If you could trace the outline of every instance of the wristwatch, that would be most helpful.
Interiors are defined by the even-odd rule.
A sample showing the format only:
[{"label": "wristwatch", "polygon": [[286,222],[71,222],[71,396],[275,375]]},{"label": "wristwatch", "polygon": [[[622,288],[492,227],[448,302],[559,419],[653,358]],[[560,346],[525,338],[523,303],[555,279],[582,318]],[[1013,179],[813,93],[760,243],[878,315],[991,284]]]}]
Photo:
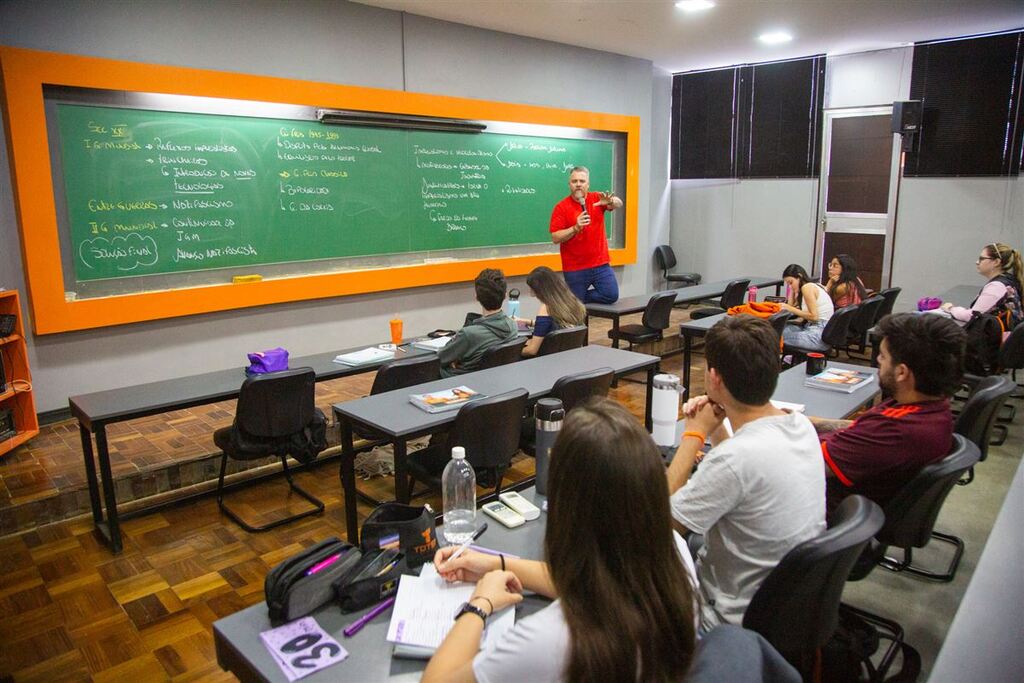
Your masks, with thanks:
[{"label": "wristwatch", "polygon": [[454,619],[458,620],[463,614],[470,613],[477,616],[486,624],[488,616],[486,612],[481,608],[467,602],[461,606],[461,607]]}]

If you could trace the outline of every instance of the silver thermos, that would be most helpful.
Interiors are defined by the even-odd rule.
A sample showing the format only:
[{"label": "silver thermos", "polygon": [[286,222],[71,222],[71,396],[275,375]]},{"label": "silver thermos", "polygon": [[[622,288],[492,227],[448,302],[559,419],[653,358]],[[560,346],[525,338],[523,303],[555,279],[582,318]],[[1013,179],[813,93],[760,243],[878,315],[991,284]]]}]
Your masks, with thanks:
[{"label": "silver thermos", "polygon": [[546,496],[550,452],[561,428],[565,412],[561,400],[554,398],[543,398],[538,401],[535,407],[536,428],[535,437],[536,478],[535,484],[537,493]]}]

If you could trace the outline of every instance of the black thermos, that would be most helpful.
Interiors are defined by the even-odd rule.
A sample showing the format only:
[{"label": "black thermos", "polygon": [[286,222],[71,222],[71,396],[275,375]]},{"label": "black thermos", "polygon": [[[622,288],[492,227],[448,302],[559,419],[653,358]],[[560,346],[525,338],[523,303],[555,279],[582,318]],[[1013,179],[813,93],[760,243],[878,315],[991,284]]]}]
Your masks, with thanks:
[{"label": "black thermos", "polygon": [[537,493],[547,496],[546,489],[550,452],[561,428],[565,411],[561,400],[554,398],[543,398],[538,401],[535,407],[536,428],[535,437],[536,479],[535,485]]}]

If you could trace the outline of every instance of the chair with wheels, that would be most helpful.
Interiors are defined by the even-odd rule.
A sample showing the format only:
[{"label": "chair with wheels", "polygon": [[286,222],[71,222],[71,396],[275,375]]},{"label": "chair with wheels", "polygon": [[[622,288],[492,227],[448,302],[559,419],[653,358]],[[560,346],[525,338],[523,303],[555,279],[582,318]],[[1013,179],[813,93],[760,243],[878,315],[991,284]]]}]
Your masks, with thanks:
[{"label": "chair with wheels", "polygon": [[676,293],[672,290],[656,293],[650,299],[644,311],[641,323],[624,325],[616,329],[609,330],[608,335],[614,342],[624,340],[628,342],[630,350],[635,345],[648,342],[659,341],[663,338],[664,330],[668,328],[672,309],[675,303]]},{"label": "chair with wheels", "polygon": [[884,518],[880,507],[866,498],[854,494],[843,501],[835,512],[833,526],[815,538],[801,543],[788,552],[765,579],[750,602],[743,619],[743,627],[759,633],[809,681],[813,678],[819,651],[832,636],[838,624],[840,602],[843,589],[852,567],[872,537],[881,529]]},{"label": "chair with wheels", "polygon": [[527,337],[517,337],[517,338],[492,347],[486,350],[482,356],[480,362],[477,367],[478,371],[495,367],[518,361],[522,358],[522,351],[527,341]]},{"label": "chair with wheels", "polygon": [[[312,463],[326,446],[326,418],[314,404],[315,372],[310,368],[297,368],[248,377],[242,384],[232,426],[216,430],[213,436],[214,442],[222,451],[221,463],[216,492],[218,508],[249,533],[263,532],[308,516],[319,514],[324,510],[324,503],[294,483],[287,461],[289,455],[304,464]],[[270,456],[279,457],[290,489],[313,505],[311,509],[257,526],[250,524],[229,508],[224,500],[224,482],[228,458],[239,460],[263,459]]]},{"label": "chair with wheels", "polygon": [[669,273],[668,271],[677,265],[676,257],[671,246],[667,245],[660,245],[655,248],[654,254],[658,267],[662,270],[664,279],[670,287],[673,283],[678,283],[682,287],[687,287],[696,285],[700,283],[702,278],[701,274],[697,273]]},{"label": "chair with wheels", "polygon": [[[986,459],[992,433],[1002,426],[996,424],[1000,408],[1015,391],[1016,385],[1010,378],[1002,375],[991,375],[977,380],[954,423],[954,432],[965,437],[979,448],[979,462]],[[972,465],[967,471],[966,477],[960,482],[961,486],[968,484],[974,479],[974,469]]]},{"label": "chair with wheels", "polygon": [[[614,378],[614,371],[610,368],[600,368],[595,370],[560,377],[554,384],[548,397],[561,400],[565,414],[585,400],[594,396],[606,396]],[[520,448],[530,456],[534,456],[536,422],[530,409],[530,415],[524,416],[520,440]]]},{"label": "chair with wheels", "polygon": [[431,490],[440,491],[442,473],[450,458],[452,446],[465,447],[467,461],[476,469],[478,485],[488,488],[493,487],[495,495],[500,494],[503,476],[518,448],[522,418],[527,410],[528,391],[521,388],[506,393],[475,400],[461,407],[449,431],[443,436],[437,435],[427,447],[409,454],[407,461],[410,492],[416,480],[426,484]]},{"label": "chair with wheels", "polygon": [[553,330],[545,336],[536,356],[543,356],[564,351],[583,347],[587,341],[589,330],[587,326],[581,325]]},{"label": "chair with wheels", "polygon": [[747,293],[749,283],[749,279],[737,279],[729,282],[723,292],[718,302],[712,301],[713,306],[700,308],[696,309],[691,312],[691,319],[699,319],[721,314],[726,312],[730,308],[742,304]]}]

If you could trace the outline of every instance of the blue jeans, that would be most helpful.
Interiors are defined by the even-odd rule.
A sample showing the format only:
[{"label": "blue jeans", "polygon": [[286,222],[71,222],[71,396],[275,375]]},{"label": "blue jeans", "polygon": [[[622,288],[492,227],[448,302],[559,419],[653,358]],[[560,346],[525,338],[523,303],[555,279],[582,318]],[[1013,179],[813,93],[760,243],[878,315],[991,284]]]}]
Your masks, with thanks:
[{"label": "blue jeans", "polygon": [[563,272],[564,278],[568,286],[578,299],[585,304],[590,303],[613,303],[619,299],[618,285],[613,270],[607,263],[593,268]]}]

